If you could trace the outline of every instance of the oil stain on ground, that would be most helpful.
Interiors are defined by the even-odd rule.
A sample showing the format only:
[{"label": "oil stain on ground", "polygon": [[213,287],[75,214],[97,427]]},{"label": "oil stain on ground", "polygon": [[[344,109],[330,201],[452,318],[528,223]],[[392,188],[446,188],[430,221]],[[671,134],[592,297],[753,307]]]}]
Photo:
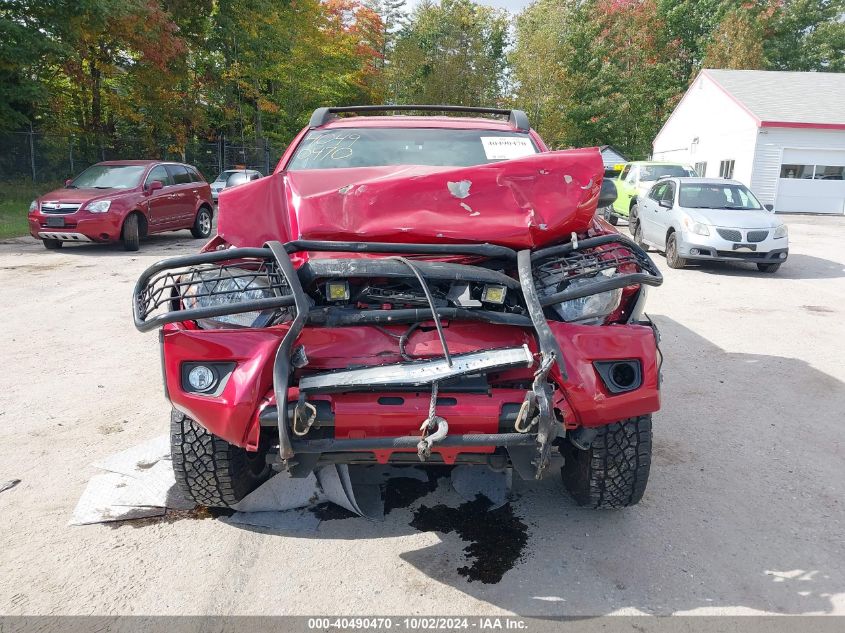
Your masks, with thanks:
[{"label": "oil stain on ground", "polygon": [[470,542],[464,550],[472,564],[458,569],[458,573],[471,582],[476,580],[486,584],[495,584],[500,582],[505,573],[514,567],[521,558],[528,541],[528,529],[525,523],[514,514],[512,506],[508,504],[494,510],[489,510],[491,503],[487,498],[479,495],[474,501],[464,503],[456,508],[440,505],[430,507],[423,505],[416,510],[410,525],[421,531],[434,531],[446,534],[454,532],[463,540]]},{"label": "oil stain on ground", "polygon": [[117,529],[126,526],[134,528],[139,528],[151,525],[160,524],[171,524],[183,520],[196,520],[215,519],[232,516],[236,511],[226,508],[214,508],[202,506],[198,506],[189,510],[180,510],[168,508],[163,515],[134,519],[110,521],[103,524],[112,529]]}]

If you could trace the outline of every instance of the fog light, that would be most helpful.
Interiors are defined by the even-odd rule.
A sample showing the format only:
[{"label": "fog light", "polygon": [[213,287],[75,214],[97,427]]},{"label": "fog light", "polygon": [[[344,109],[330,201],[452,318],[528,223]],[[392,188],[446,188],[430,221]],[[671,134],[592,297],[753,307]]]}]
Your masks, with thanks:
[{"label": "fog light", "polygon": [[326,282],[326,298],[330,301],[344,301],[350,298],[349,284],[345,281]]},{"label": "fog light", "polygon": [[787,255],[787,254],[782,252],[782,253],[779,254],[779,258],[782,259],[786,259]]},{"label": "fog light", "polygon": [[216,377],[212,369],[203,365],[199,365],[192,368],[188,375],[188,382],[192,389],[199,392],[206,392],[213,388],[216,382]]},{"label": "fog light", "polygon": [[507,289],[505,286],[493,285],[485,285],[483,289],[481,301],[487,303],[498,304],[500,305],[504,303],[506,295]]},{"label": "fog light", "polygon": [[690,251],[690,255],[695,256],[699,255],[700,253],[699,249],[695,248],[691,248]]}]

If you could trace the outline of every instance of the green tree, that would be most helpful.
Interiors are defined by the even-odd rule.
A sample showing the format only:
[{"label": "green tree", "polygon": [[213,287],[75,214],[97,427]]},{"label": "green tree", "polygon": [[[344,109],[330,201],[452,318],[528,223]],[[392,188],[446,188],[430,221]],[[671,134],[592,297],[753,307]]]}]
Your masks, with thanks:
[{"label": "green tree", "polygon": [[473,3],[469,0],[442,0],[441,4],[425,1],[418,5],[397,38],[387,71],[388,75],[388,99],[398,103],[452,104],[463,105],[486,105],[499,103],[503,96],[505,77],[505,49],[508,43],[507,33],[509,22],[506,12]]},{"label": "green tree", "polygon": [[37,121],[37,104],[45,99],[46,89],[41,79],[44,74],[45,59],[53,50],[52,42],[39,33],[40,23],[29,13],[29,3],[24,1],[8,0],[0,5],[0,131],[15,129]]},{"label": "green tree", "polygon": [[775,70],[812,71],[824,71],[841,72],[845,71],[845,0],[785,0],[772,15],[770,31],[764,43],[765,54],[769,68]]}]

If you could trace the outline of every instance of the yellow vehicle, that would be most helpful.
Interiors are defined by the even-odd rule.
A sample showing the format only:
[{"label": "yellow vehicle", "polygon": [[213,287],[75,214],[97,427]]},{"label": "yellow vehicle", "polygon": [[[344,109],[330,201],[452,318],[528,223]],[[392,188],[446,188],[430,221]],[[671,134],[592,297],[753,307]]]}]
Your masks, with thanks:
[{"label": "yellow vehicle", "polygon": [[620,171],[614,180],[617,192],[617,198],[614,204],[602,210],[604,217],[615,226],[620,218],[628,221],[632,234],[638,210],[638,199],[646,193],[657,180],[664,177],[679,177],[696,176],[694,169],[679,163],[644,161],[635,161],[616,166],[613,169]]}]

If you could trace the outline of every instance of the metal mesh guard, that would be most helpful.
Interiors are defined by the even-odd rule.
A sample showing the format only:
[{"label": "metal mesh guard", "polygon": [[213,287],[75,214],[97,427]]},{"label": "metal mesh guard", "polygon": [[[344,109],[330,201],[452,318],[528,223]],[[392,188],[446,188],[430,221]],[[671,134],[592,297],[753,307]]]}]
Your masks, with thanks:
[{"label": "metal mesh guard", "polygon": [[583,251],[574,251],[563,256],[559,256],[539,265],[535,269],[535,277],[541,286],[548,282],[547,278],[554,277],[561,281],[571,282],[577,279],[593,277],[597,274],[605,270],[615,269],[618,274],[640,272],[643,268],[641,261],[632,250],[622,244],[610,244]]},{"label": "metal mesh guard", "polygon": [[223,262],[167,268],[154,273],[135,293],[136,322],[160,324],[173,321],[241,313],[290,305],[293,303],[289,285],[273,259],[256,257]]}]

